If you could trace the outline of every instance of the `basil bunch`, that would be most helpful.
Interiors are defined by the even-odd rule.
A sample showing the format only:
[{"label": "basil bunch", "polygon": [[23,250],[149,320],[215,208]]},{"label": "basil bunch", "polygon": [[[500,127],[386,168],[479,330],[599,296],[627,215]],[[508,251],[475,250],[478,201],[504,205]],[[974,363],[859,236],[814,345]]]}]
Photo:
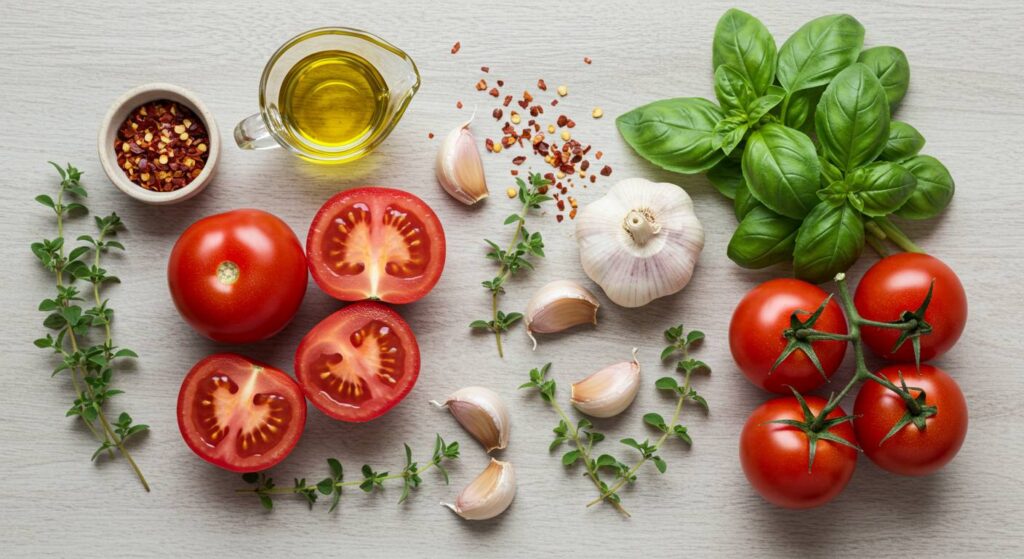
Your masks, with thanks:
[{"label": "basil bunch", "polygon": [[623,137],[639,155],[667,170],[690,174],[704,172],[722,195],[734,200],[736,217],[741,221],[729,244],[728,255],[735,263],[748,268],[761,268],[792,259],[796,276],[819,283],[850,267],[862,253],[866,233],[885,240],[887,231],[897,233],[894,243],[905,238],[886,217],[893,214],[908,219],[929,219],[945,209],[954,193],[954,183],[947,169],[935,158],[920,154],[925,138],[909,124],[891,120],[891,110],[906,95],[911,70],[901,49],[884,46],[863,50],[864,27],[850,15],[829,15],[807,22],[779,48],[763,22],[741,10],[731,9],[724,14],[716,26],[712,51],[716,104],[701,98],[667,99],[644,105],[618,117],[616,124]]}]

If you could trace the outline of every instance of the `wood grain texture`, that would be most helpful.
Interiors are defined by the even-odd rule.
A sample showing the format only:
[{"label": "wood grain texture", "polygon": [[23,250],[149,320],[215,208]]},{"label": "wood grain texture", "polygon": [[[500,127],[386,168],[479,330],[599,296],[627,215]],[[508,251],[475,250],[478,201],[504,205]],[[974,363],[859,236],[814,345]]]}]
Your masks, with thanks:
[{"label": "wood grain texture", "polygon": [[[616,134],[612,117],[638,104],[667,96],[711,96],[710,42],[716,20],[733,2],[650,2],[643,8],[603,1],[572,9],[548,2],[422,3],[399,2],[224,2],[149,3],[135,11],[94,1],[0,3],[0,161],[4,162],[2,205],[4,390],[0,431],[0,546],[4,556],[131,555],[247,555],[458,556],[586,553],[596,556],[892,556],[900,546],[928,556],[1018,557],[1024,550],[1024,438],[1019,434],[1022,338],[1011,331],[1021,315],[1024,229],[1020,221],[1024,62],[1024,6],[1019,2],[843,2],[842,8],[864,22],[868,45],[894,44],[905,50],[913,68],[911,90],[897,113],[928,137],[926,151],[944,161],[959,184],[955,201],[940,220],[907,225],[912,237],[958,270],[970,296],[971,317],[961,343],[938,363],[958,379],[972,408],[969,436],[958,458],[940,474],[920,480],[887,476],[863,458],[847,491],[820,512],[791,513],[768,506],[749,488],[736,461],[737,432],[749,412],[767,397],[745,381],[731,362],[725,337],[732,307],[749,287],[789,269],[744,272],[727,259],[724,251],[735,224],[731,208],[704,179],[660,172],[631,153]],[[433,474],[405,506],[396,506],[397,490],[371,496],[351,492],[336,515],[284,498],[269,515],[250,497],[235,495],[239,477],[203,464],[182,444],[175,423],[175,400],[181,378],[197,359],[224,348],[201,339],[181,322],[166,294],[163,265],[176,235],[198,217],[243,206],[270,209],[302,235],[321,202],[340,189],[370,183],[408,188],[434,206],[448,230],[449,258],[443,279],[428,298],[400,309],[418,334],[425,361],[419,383],[406,401],[384,418],[365,425],[336,424],[312,409],[305,437],[276,473],[280,479],[321,476],[327,455],[340,456],[351,473],[363,463],[398,468],[403,440],[423,454],[437,432],[463,443],[464,457],[452,470],[453,486],[445,488]],[[470,210],[450,201],[432,178],[436,140],[479,105],[480,130],[491,130],[490,100],[472,89],[483,64],[515,90],[532,87],[538,77],[571,88],[561,107],[579,122],[574,135],[604,151],[617,179],[636,175],[677,183],[690,191],[707,231],[707,245],[693,282],[684,292],[642,309],[618,309],[603,297],[599,328],[544,338],[533,353],[521,328],[508,337],[508,358],[497,360],[491,339],[472,335],[464,325],[487,310],[482,234],[503,239],[510,154],[486,157],[494,197]],[[422,69],[423,88],[391,138],[372,157],[344,167],[317,167],[277,152],[244,152],[227,144],[215,183],[196,200],[166,209],[129,201],[109,184],[96,161],[95,133],[108,104],[129,87],[159,79],[197,91],[217,116],[228,143],[232,125],[255,110],[258,75],[274,48],[298,32],[330,23],[368,29],[406,49]],[[48,357],[30,344],[41,331],[37,302],[50,293],[49,280],[27,251],[30,241],[53,234],[46,214],[31,198],[54,187],[47,159],[73,162],[85,171],[96,211],[118,210],[127,224],[128,255],[109,264],[125,283],[109,291],[118,314],[115,336],[142,356],[136,369],[117,380],[128,393],[115,401],[154,429],[134,450],[154,487],[144,495],[122,460],[89,464],[93,443],[75,422],[62,418],[71,394],[65,379],[50,379]],[[685,414],[696,443],[691,450],[668,448],[668,473],[644,469],[641,483],[623,494],[635,517],[626,521],[607,508],[584,509],[593,489],[546,451],[555,418],[538,399],[515,391],[527,369],[552,359],[561,385],[641,348],[646,387],[623,417],[602,424],[613,438],[644,435],[641,413],[670,407],[652,389],[662,328],[682,321],[709,334],[701,355],[716,371],[697,383],[712,405],[712,415]],[[469,383],[489,386],[507,398],[513,409],[513,444],[503,455],[519,470],[520,489],[511,510],[495,521],[467,524],[439,506],[484,467],[487,458],[449,416],[426,403]],[[506,306],[522,309],[532,290],[553,278],[583,279],[570,226],[556,224],[550,215],[535,221],[547,240],[548,259],[510,286]],[[303,333],[339,304],[312,287],[295,322],[272,341],[236,350],[289,369],[293,349]],[[739,2],[769,25],[779,43],[807,19],[841,8],[817,2]],[[584,204],[601,195],[601,186],[577,193]],[[874,258],[866,255],[851,273],[857,278]],[[604,120],[587,118],[592,106],[604,107]],[[458,56],[448,53],[456,39],[463,43]]]}]

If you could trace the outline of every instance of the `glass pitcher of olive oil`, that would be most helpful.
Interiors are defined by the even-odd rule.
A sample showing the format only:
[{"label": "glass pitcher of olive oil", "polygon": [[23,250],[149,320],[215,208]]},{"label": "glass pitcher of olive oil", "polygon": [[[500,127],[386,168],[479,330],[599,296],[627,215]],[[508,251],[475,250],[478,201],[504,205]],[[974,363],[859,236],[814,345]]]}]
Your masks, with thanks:
[{"label": "glass pitcher of olive oil", "polygon": [[337,27],[315,29],[296,36],[278,49],[267,63],[262,75],[259,92],[260,112],[240,122],[233,131],[236,142],[242,149],[265,149],[281,146],[307,160],[324,163],[339,163],[353,161],[367,154],[385,139],[400,119],[420,85],[420,77],[415,64],[406,53],[374,35],[354,29]]}]

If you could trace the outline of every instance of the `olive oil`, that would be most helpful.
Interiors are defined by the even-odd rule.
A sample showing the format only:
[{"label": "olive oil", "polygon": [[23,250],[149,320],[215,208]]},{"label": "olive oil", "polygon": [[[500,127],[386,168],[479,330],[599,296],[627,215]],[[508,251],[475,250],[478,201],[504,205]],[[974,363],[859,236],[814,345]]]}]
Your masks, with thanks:
[{"label": "olive oil", "polygon": [[388,87],[381,73],[364,58],[355,53],[338,50],[326,50],[309,55],[296,63],[286,75],[280,88],[278,105],[286,131],[296,140],[315,150],[329,151],[349,148],[371,140],[381,129],[387,126],[389,97]]}]

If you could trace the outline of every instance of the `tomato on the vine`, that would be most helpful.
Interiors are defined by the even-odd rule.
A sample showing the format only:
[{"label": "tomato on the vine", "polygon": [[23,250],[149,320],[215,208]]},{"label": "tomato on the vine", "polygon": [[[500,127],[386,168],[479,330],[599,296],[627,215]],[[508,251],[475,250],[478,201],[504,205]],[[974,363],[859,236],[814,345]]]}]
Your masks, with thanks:
[{"label": "tomato on the vine", "polygon": [[[822,367],[820,372],[805,351],[799,348],[794,351],[772,371],[772,366],[786,349],[788,341],[782,333],[791,326],[791,313],[799,310],[808,312],[800,318],[807,319],[828,297],[827,293],[815,285],[796,279],[783,278],[767,281],[754,288],[742,299],[732,315],[729,332],[730,348],[734,359],[741,370],[754,385],[775,393],[789,393],[791,387],[802,393],[819,388],[827,381],[822,374],[830,378],[842,362],[847,346],[845,341],[815,341],[810,343]],[[831,300],[812,326],[819,331],[844,335],[848,332],[843,312],[835,300]]]},{"label": "tomato on the vine", "polygon": [[[899,253],[880,260],[865,273],[856,290],[854,302],[862,318],[880,322],[898,321],[905,311],[916,312],[922,304],[934,279],[932,297],[923,316],[931,331],[918,337],[920,345],[920,360],[926,361],[939,357],[951,348],[959,338],[965,326],[967,315],[967,300],[963,286],[954,271],[944,263],[930,255],[915,253]],[[863,341],[875,354],[889,360],[914,362],[915,358],[912,341],[906,339],[895,352],[894,347],[900,337],[900,330],[864,326],[861,330]]]},{"label": "tomato on the vine", "polygon": [[[740,440],[740,461],[748,481],[767,501],[785,508],[802,509],[820,506],[835,498],[845,487],[853,475],[857,458],[856,448],[818,437],[813,463],[809,469],[810,438],[807,433],[795,426],[770,422],[777,420],[805,421],[804,412],[798,400],[791,396],[769,400],[753,411],[742,430]],[[853,429],[848,420],[829,427],[829,433],[856,445]],[[805,400],[810,412],[816,416],[828,404],[824,398],[809,395]],[[826,417],[832,420],[846,416],[841,408],[837,407]]]},{"label": "tomato on the vine", "polygon": [[412,389],[417,379],[420,367],[420,357],[417,342],[407,323],[396,313],[385,305],[373,302],[363,302],[350,305],[324,319],[302,339],[295,356],[296,375],[305,394],[315,406],[329,416],[343,421],[365,422],[384,414],[401,401]]},{"label": "tomato on the vine", "polygon": [[376,300],[401,304],[418,300],[431,290],[439,279],[444,266],[446,249],[444,231],[434,211],[419,198],[401,190],[378,187],[364,187],[341,192],[330,199],[321,207],[311,224],[306,245],[311,275],[324,292],[338,299],[346,301]]},{"label": "tomato on the vine", "polygon": [[178,397],[177,408],[178,425],[184,441],[201,459],[228,470],[238,472],[253,472],[268,469],[279,463],[292,451],[303,431],[306,418],[306,406],[300,386],[285,373],[236,354],[225,353],[212,355],[198,362],[184,378]]},{"label": "tomato on the vine", "polygon": [[252,209],[240,209],[203,218],[193,224],[182,233],[172,249],[167,268],[168,283],[173,300],[181,316],[199,333],[216,341],[231,343],[246,343],[265,339],[279,332],[290,322],[302,302],[308,284],[305,255],[298,239],[286,223],[268,212]]},{"label": "tomato on the vine", "polygon": [[[916,424],[903,399],[889,388],[870,380],[861,387],[854,406],[856,436],[868,458],[885,470],[898,474],[914,476],[930,474],[946,465],[958,452],[966,436],[968,425],[968,412],[965,399],[957,383],[943,370],[923,363],[918,374],[914,363],[885,367],[876,374],[901,387],[901,373],[911,396],[919,400],[923,390],[924,396],[918,421],[923,423],[923,429]],[[891,437],[889,433],[899,423],[905,423]]]}]

